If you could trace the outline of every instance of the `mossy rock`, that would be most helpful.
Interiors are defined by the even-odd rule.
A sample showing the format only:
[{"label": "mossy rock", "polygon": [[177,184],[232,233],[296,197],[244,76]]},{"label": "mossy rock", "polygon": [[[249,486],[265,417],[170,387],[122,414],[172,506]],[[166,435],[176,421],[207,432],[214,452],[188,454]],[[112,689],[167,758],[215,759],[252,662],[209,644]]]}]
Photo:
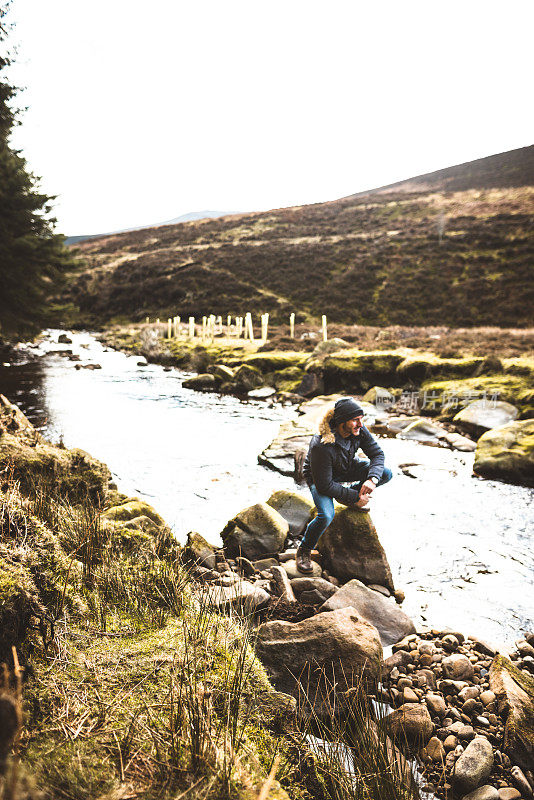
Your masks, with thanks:
[{"label": "mossy rock", "polygon": [[221,533],[225,550],[230,557],[243,556],[251,560],[282,551],[289,529],[289,524],[274,508],[264,503],[259,503],[241,511],[231,520],[227,524]]},{"label": "mossy rock", "polygon": [[283,489],[273,492],[266,503],[276,510],[289,524],[289,534],[293,536],[298,536],[303,532],[307,525],[314,515],[315,511],[315,507],[313,502],[303,495]]},{"label": "mossy rock", "polygon": [[222,382],[228,381],[232,381],[234,377],[234,370],[229,367],[222,364],[217,364],[210,368],[210,372],[218,379]]},{"label": "mossy rock", "polygon": [[395,381],[397,367],[404,359],[403,354],[393,351],[384,351],[368,352],[356,350],[346,350],[341,353],[325,357],[322,361],[314,357],[306,365],[306,371],[322,371],[324,382],[324,392],[330,393],[340,390],[344,390],[356,392],[365,392],[372,386],[379,383],[391,383]]},{"label": "mossy rock", "polygon": [[159,528],[163,528],[166,524],[162,517],[147,503],[139,499],[135,499],[118,506],[114,506],[105,510],[103,513],[104,518],[114,521],[132,521],[140,517],[147,517]]},{"label": "mossy rock", "polygon": [[216,376],[210,373],[204,373],[184,380],[181,385],[185,388],[201,391],[215,391],[217,388],[220,382]]},{"label": "mossy rock", "polygon": [[454,378],[469,377],[474,375],[482,366],[485,359],[477,357],[443,359],[433,354],[417,354],[405,358],[398,366],[397,371],[399,376],[406,380],[414,382],[419,382],[432,377]]},{"label": "mossy rock", "polygon": [[19,649],[26,639],[36,609],[40,608],[37,590],[29,570],[24,565],[4,561],[0,566],[0,664],[6,662],[11,663],[12,655],[12,647]]},{"label": "mossy rock", "polygon": [[278,352],[275,351],[266,353],[259,353],[248,356],[243,361],[244,364],[255,367],[263,374],[282,370],[293,367],[302,367],[308,358],[307,353],[286,351]]},{"label": "mossy rock", "polygon": [[260,371],[255,367],[248,364],[242,364],[236,371],[234,377],[234,382],[239,391],[247,392],[255,388],[259,388],[263,383],[263,379]]},{"label": "mossy rock", "polygon": [[104,501],[111,475],[106,465],[95,459],[83,450],[59,448],[44,442],[31,446],[12,434],[4,433],[0,438],[0,468],[13,469],[13,477],[20,482],[22,490],[26,493],[34,491],[37,485],[46,485],[55,493],[74,502],[88,498],[95,503],[100,504]]},{"label": "mossy rock", "polygon": [[184,563],[190,563],[199,564],[210,569],[214,569],[216,564],[215,553],[215,548],[200,534],[194,531],[187,533],[187,540],[181,555],[181,558]]},{"label": "mossy rock", "polygon": [[522,421],[515,421],[489,431],[482,435],[478,441],[473,469],[475,473],[484,477],[500,479],[523,485],[534,486],[534,419]]},{"label": "mossy rock", "polygon": [[506,657],[499,654],[494,658],[489,675],[491,689],[496,695],[500,710],[506,714],[506,718],[503,750],[510,758],[513,764],[520,766],[523,770],[531,768],[534,761],[534,678],[520,670]]},{"label": "mossy rock", "polygon": [[[524,377],[506,374],[494,375],[452,380],[437,380],[425,381],[420,388],[421,393],[427,392],[427,397],[433,396],[437,398],[434,412],[447,419],[452,419],[459,411],[466,404],[477,399],[486,398],[488,402],[496,401],[505,401],[519,408],[521,416],[522,409],[534,403],[534,389],[529,380]],[[424,408],[425,413],[430,409]]]},{"label": "mossy rock", "polygon": [[285,387],[289,384],[294,385],[298,385],[304,373],[302,368],[293,366],[275,371],[270,377],[270,382],[275,388],[284,390],[285,391],[292,391],[292,389],[288,389]]}]

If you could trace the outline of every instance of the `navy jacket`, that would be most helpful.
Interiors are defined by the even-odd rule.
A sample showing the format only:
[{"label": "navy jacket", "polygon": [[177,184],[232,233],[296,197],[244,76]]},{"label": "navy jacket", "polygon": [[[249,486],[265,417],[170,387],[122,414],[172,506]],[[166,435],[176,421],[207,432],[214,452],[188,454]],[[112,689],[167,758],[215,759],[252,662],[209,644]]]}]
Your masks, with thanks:
[{"label": "navy jacket", "polygon": [[362,426],[357,436],[350,435],[347,440],[331,430],[326,435],[319,433],[312,437],[303,470],[304,477],[309,485],[314,483],[319,493],[333,498],[345,505],[354,505],[358,499],[358,491],[342,485],[342,482],[353,482],[359,479],[356,466],[357,462],[356,453],[360,448],[370,460],[368,477],[381,478],[384,467],[384,452],[366,427]]}]

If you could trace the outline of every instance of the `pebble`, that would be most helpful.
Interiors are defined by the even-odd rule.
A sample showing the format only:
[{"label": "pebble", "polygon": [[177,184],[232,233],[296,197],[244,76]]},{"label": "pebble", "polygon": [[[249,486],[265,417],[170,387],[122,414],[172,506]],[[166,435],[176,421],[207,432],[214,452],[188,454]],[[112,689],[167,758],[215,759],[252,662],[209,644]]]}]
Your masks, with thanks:
[{"label": "pebble", "polygon": [[430,693],[426,695],[425,700],[430,713],[435,716],[442,718],[445,716],[447,708],[444,699],[439,695]]},{"label": "pebble", "polygon": [[496,701],[496,697],[494,692],[490,690],[486,690],[480,694],[480,699],[484,706],[486,706]]},{"label": "pebble", "polygon": [[512,787],[505,787],[498,790],[498,794],[499,800],[520,800],[521,796],[519,791]]},{"label": "pebble", "polygon": [[440,762],[444,760],[445,756],[445,750],[443,744],[437,736],[432,736],[428,742],[426,746],[426,750],[432,761]]},{"label": "pebble", "polygon": [[499,800],[499,794],[497,789],[490,785],[485,785],[476,789],[463,797],[462,800]]},{"label": "pebble", "polygon": [[447,751],[454,750],[458,744],[458,740],[456,736],[452,735],[448,735],[445,739],[443,743],[444,749]]}]

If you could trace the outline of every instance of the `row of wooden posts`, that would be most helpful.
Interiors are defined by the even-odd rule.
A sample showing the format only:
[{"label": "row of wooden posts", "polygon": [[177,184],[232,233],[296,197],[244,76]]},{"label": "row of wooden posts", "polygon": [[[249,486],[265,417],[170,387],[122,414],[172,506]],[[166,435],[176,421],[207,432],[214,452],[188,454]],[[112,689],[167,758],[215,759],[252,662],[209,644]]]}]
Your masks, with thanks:
[{"label": "row of wooden posts", "polygon": [[[175,316],[162,323],[158,317],[155,322],[157,333],[163,332],[167,339],[183,337],[189,339],[199,338],[203,341],[213,341],[216,335],[221,337],[226,331],[226,336],[247,339],[251,341],[255,341],[254,331],[251,312],[247,312],[244,317],[240,316],[234,317],[227,315],[225,327],[222,316],[211,315],[202,317],[202,322],[198,328],[194,317],[190,316],[187,323],[182,321],[180,316]],[[263,313],[260,318],[261,330],[260,340],[264,342],[268,339],[269,319],[269,313]],[[291,312],[289,320],[289,334],[291,338],[295,338],[295,314]],[[322,314],[322,335],[323,341],[327,341],[327,316]],[[150,324],[150,319],[147,315],[145,324]]]}]

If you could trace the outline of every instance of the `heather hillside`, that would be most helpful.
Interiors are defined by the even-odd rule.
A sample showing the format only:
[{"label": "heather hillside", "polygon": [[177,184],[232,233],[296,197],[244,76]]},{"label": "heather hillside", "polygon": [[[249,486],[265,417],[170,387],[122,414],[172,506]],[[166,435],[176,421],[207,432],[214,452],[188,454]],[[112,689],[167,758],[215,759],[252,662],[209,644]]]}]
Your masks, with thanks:
[{"label": "heather hillside", "polygon": [[73,303],[85,324],[99,324],[112,319],[141,319],[147,314],[156,316],[255,313],[270,312],[274,321],[284,321],[292,310],[300,320],[313,320],[326,313],[332,322],[374,325],[424,325],[524,327],[531,324],[532,290],[534,183],[534,146],[479,160],[332,202],[144,229],[85,241],[76,248],[83,261],[61,301]]}]

